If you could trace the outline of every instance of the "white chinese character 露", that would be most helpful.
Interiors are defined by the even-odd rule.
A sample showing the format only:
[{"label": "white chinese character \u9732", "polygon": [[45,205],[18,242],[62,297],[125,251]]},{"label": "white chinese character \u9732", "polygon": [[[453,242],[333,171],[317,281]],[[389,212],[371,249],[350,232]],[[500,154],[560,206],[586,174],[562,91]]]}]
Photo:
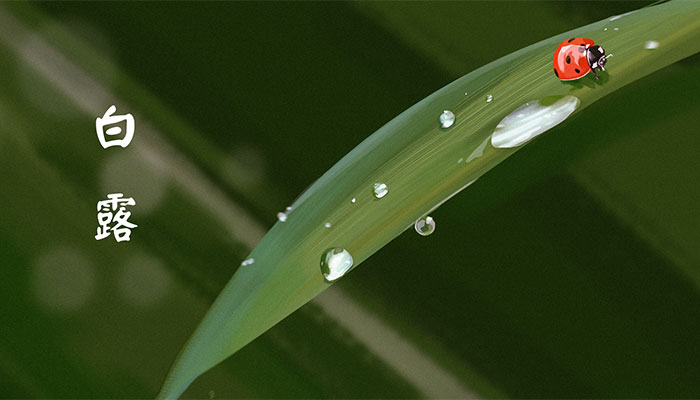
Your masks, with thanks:
[{"label": "white chinese character \u9732", "polygon": [[[105,149],[112,146],[120,146],[124,148],[128,146],[132,139],[134,134],[135,124],[132,114],[118,115],[113,115],[116,110],[116,106],[112,105],[107,110],[103,116],[96,119],[96,132],[101,145]],[[122,128],[116,125],[125,120],[126,126],[126,131],[123,138],[119,139],[111,139],[108,137],[115,137],[122,133]],[[109,128],[105,130],[106,126]]]},{"label": "white chinese character \u9732", "polygon": [[113,234],[117,242],[128,241],[130,240],[131,229],[137,227],[137,225],[129,222],[128,219],[132,213],[126,210],[126,206],[134,206],[136,201],[132,198],[124,198],[122,193],[107,194],[108,200],[97,201],[97,217],[99,225],[95,239],[101,240]]}]

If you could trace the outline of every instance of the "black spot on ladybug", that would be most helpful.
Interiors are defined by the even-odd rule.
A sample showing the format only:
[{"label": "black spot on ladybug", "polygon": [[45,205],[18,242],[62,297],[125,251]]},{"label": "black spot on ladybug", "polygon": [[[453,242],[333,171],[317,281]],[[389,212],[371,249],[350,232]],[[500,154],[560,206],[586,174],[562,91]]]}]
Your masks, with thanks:
[{"label": "black spot on ladybug", "polygon": [[571,58],[568,54],[566,57],[566,63],[569,64],[571,63]]},{"label": "black spot on ladybug", "polygon": [[570,43],[576,38],[570,38],[569,40],[568,38],[568,43]]},{"label": "black spot on ladybug", "polygon": [[585,51],[585,45],[580,45],[578,48],[579,53],[584,53]]},{"label": "black spot on ladybug", "polygon": [[580,70],[577,68],[575,68],[575,72],[578,73],[580,73]]},{"label": "black spot on ladybug", "polygon": [[558,72],[555,68],[554,71],[554,72],[557,78],[559,77]]}]

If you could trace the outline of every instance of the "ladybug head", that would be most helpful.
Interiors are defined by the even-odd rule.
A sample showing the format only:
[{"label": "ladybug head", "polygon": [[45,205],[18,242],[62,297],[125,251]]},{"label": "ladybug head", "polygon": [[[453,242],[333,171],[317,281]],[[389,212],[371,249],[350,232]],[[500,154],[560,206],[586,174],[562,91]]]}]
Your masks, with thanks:
[{"label": "ladybug head", "polygon": [[606,56],[603,47],[596,45],[588,47],[587,52],[587,59],[589,66],[593,69],[599,69],[604,71],[604,66],[607,62],[607,58],[613,56],[611,55]]}]

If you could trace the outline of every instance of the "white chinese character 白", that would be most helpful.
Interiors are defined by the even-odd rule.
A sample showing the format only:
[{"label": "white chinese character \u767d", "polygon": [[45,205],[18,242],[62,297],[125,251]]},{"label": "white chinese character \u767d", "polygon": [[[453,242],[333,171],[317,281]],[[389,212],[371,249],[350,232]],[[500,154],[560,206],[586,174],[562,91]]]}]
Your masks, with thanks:
[{"label": "white chinese character \u767d", "polygon": [[[107,110],[103,116],[96,119],[96,132],[101,145],[105,149],[112,146],[120,146],[124,148],[128,146],[132,139],[134,134],[135,124],[132,114],[118,115],[113,115],[116,110],[116,106],[112,105]],[[109,137],[116,137],[122,133],[122,129],[118,124],[124,120],[126,125],[126,131],[122,139],[117,138],[113,139]]]},{"label": "white chinese character \u767d", "polygon": [[136,201],[132,198],[124,198],[122,193],[107,194],[108,200],[97,201],[97,217],[99,225],[95,239],[99,240],[107,238],[112,232],[117,242],[126,241],[130,240],[131,229],[137,227],[137,225],[129,222],[128,219],[132,213],[126,210],[126,206],[134,206]]}]

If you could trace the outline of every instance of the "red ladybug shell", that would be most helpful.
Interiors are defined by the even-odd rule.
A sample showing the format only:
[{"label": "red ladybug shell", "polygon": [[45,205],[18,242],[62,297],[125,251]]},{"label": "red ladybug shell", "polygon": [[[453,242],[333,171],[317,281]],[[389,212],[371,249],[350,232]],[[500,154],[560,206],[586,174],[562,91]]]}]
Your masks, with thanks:
[{"label": "red ladybug shell", "polygon": [[568,81],[578,79],[583,77],[591,71],[586,54],[586,49],[590,46],[594,44],[593,40],[585,38],[571,38],[562,42],[556,50],[554,54],[553,62],[554,72],[557,77],[563,81]]}]

